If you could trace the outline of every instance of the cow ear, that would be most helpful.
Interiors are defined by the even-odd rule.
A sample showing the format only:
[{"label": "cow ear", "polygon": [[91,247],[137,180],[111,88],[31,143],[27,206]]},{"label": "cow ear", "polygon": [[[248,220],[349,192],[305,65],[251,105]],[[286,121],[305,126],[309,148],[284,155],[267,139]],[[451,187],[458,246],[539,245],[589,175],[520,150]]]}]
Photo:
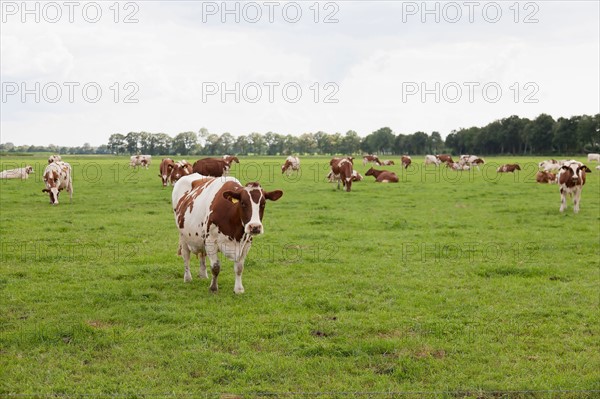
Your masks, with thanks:
[{"label": "cow ear", "polygon": [[272,201],[276,201],[283,196],[283,191],[279,190],[275,190],[270,192],[265,192],[265,198]]},{"label": "cow ear", "polygon": [[561,168],[562,169],[567,170],[571,169],[566,165],[563,165]]},{"label": "cow ear", "polygon": [[226,191],[222,194],[225,199],[233,203],[234,203],[238,202],[241,198],[241,191],[234,191],[228,190],[230,191]]},{"label": "cow ear", "polygon": [[582,165],[582,167],[581,167],[585,172],[590,173],[591,173],[591,171],[586,165]]}]

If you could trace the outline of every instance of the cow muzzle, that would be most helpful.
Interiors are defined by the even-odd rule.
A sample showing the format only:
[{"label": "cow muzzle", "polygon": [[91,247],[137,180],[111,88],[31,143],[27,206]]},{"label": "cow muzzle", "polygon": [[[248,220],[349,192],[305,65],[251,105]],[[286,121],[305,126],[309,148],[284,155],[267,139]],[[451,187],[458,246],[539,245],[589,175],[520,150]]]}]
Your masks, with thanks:
[{"label": "cow muzzle", "polygon": [[263,228],[262,224],[254,223],[248,223],[245,228],[245,232],[248,234],[254,235],[258,235],[263,233]]}]

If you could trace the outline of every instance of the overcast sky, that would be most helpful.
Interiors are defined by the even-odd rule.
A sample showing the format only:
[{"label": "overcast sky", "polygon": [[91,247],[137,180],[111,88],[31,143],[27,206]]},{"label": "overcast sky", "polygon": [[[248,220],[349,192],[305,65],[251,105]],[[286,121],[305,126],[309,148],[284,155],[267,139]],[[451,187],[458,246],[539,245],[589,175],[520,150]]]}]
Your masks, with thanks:
[{"label": "overcast sky", "polygon": [[155,1],[115,2],[27,2],[2,1],[1,38],[1,143],[79,146],[87,142],[95,146],[105,144],[111,134],[134,131],[163,132],[172,135],[205,127],[213,133],[229,132],[235,136],[253,132],[291,134],[322,131],[333,133],[354,130],[362,136],[387,125],[397,134],[439,131],[444,138],[453,129],[482,125],[513,114],[531,118],[546,112],[555,117],[599,113],[599,87],[599,2],[398,2],[393,1],[277,2],[163,2]]}]

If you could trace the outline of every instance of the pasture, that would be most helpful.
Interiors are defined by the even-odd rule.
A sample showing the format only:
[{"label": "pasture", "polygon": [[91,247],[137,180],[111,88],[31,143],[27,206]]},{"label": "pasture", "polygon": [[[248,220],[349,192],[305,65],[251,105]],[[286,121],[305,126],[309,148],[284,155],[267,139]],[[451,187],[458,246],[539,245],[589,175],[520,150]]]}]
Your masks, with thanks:
[{"label": "pasture", "polygon": [[[58,206],[51,206],[41,178],[47,156],[0,158],[1,169],[33,165],[35,172],[28,180],[0,181],[1,262],[0,267],[0,394],[57,395],[207,395],[211,397],[272,397],[308,393],[324,397],[349,397],[353,393],[372,393],[371,397],[383,397],[385,393],[407,393],[405,397],[518,397],[591,398],[600,396],[599,230],[600,216],[600,173],[593,162],[582,196],[580,214],[573,214],[572,201],[564,214],[559,213],[560,199],[557,185],[535,184],[536,163],[544,158],[488,158],[485,169],[459,172],[423,166],[423,157],[413,157],[414,168],[404,172],[399,165],[383,167],[400,175],[400,184],[375,184],[372,177],[354,183],[349,194],[326,182],[329,158],[301,158],[301,176],[284,177],[279,169],[285,157],[241,158],[230,174],[245,182],[259,180],[266,190],[283,189],[283,198],[267,204],[264,219],[265,234],[255,238],[246,263],[243,295],[233,294],[233,262],[223,259],[218,294],[209,293],[209,281],[198,279],[195,261],[192,283],[183,284],[183,260],[177,256],[178,235],[170,203],[171,187],[163,189],[158,176],[159,157],[154,157],[149,170],[127,168],[128,157],[62,157],[73,166],[74,202],[63,192]],[[497,176],[497,165],[517,160],[524,170]],[[362,174],[369,168],[356,159],[354,168]]]}]

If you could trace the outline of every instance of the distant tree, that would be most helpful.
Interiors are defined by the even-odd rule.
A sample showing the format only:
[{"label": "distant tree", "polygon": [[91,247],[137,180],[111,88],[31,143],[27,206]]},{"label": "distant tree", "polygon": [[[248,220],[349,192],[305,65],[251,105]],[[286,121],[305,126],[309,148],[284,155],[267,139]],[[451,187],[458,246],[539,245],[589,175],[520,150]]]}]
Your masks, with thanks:
[{"label": "distant tree", "polygon": [[194,146],[198,141],[197,135],[193,132],[189,131],[188,132],[178,133],[173,139],[172,143],[173,153],[183,155],[188,155]]},{"label": "distant tree", "polygon": [[108,147],[112,153],[118,155],[121,153],[125,152],[126,148],[125,140],[125,136],[121,134],[117,133],[116,134],[112,134],[109,138],[108,145]]},{"label": "distant tree", "polygon": [[134,132],[130,132],[125,136],[125,140],[126,148],[130,155],[139,153],[139,141],[140,133]]},{"label": "distant tree", "polygon": [[356,131],[350,130],[346,132],[343,138],[342,138],[337,150],[335,153],[352,155],[353,154],[357,154],[360,152],[361,144],[361,139]]}]

